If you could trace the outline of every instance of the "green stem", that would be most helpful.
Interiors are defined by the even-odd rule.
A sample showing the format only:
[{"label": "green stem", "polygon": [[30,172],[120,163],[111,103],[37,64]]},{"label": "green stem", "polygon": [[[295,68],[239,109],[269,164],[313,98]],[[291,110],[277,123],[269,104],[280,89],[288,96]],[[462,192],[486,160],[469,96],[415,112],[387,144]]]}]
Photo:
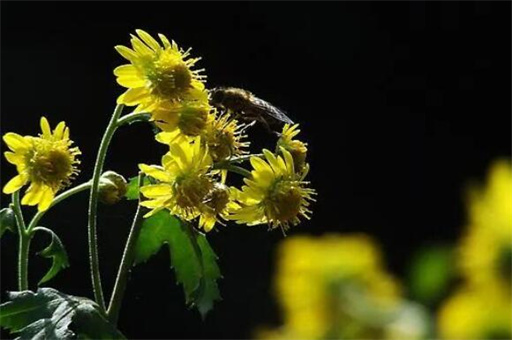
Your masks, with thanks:
[{"label": "green stem", "polygon": [[100,276],[96,228],[97,216],[97,211],[100,177],[102,172],[108,147],[118,126],[118,120],[124,106],[122,105],[117,105],[101,141],[94,169],[92,180],[92,184],[90,192],[88,219],[88,233],[89,255],[91,276],[94,296],[96,301],[101,309],[104,311],[106,310]]},{"label": "green stem", "polygon": [[227,163],[218,163],[213,167],[216,169],[222,169],[230,171],[241,175],[248,178],[251,178],[252,176],[250,171],[242,167]]},{"label": "green stem", "polygon": [[28,234],[31,234],[34,229],[37,225],[41,219],[49,209],[62,201],[80,192],[87,190],[91,187],[91,183],[92,182],[88,181],[63,192],[54,198],[48,209],[44,211],[38,211],[34,216],[29,224],[27,231]]},{"label": "green stem", "polygon": [[[116,279],[107,314],[110,320],[114,325],[117,324],[122,301],[128,280],[128,276],[130,269],[133,264],[135,255],[136,244],[142,225],[141,221],[142,219],[142,206],[139,204],[137,208],[123,254],[121,262]],[[139,174],[138,182],[139,189],[143,182],[143,174]],[[140,203],[140,195],[139,197],[139,203]]]},{"label": "green stem", "polygon": [[12,205],[15,215],[17,225],[18,229],[19,245],[18,254],[18,291],[28,290],[28,259],[30,243],[31,237],[28,235],[25,224],[21,209],[19,197],[19,190],[14,192],[12,196]]},{"label": "green stem", "polygon": [[118,120],[116,124],[117,126],[121,126],[127,124],[131,124],[135,122],[146,122],[150,120],[151,116],[149,113],[131,113],[124,116]]}]

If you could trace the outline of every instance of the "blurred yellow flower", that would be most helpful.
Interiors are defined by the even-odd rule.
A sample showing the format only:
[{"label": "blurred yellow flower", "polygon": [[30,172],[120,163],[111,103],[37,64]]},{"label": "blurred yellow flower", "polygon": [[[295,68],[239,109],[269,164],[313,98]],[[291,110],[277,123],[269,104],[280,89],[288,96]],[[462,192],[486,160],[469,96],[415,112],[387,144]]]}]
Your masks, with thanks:
[{"label": "blurred yellow flower", "polygon": [[[351,235],[343,236],[334,234],[321,237],[298,236],[287,238],[279,248],[276,279],[276,294],[283,312],[283,327],[276,329],[261,329],[257,336],[266,339],[326,339],[387,338],[419,338],[425,335],[426,330],[421,318],[419,326],[412,320],[419,313],[407,304],[407,313],[402,313],[404,305],[401,299],[399,286],[395,279],[384,271],[380,252],[374,242],[366,235]],[[411,319],[404,319],[408,314]]]},{"label": "blurred yellow flower", "polygon": [[71,180],[78,172],[77,166],[79,162],[76,157],[81,153],[77,147],[70,147],[73,143],[69,138],[69,128],[61,121],[52,132],[46,118],[42,117],[40,121],[42,133],[39,137],[27,136],[21,136],[15,133],[6,133],[2,138],[11,151],[4,153],[6,160],[17,167],[18,175],[11,179],[3,188],[4,194],[11,194],[30,182],[30,186],[22,199],[21,203],[25,205],[38,205],[38,210],[43,211],[48,209],[56,193],[65,186],[69,185]]},{"label": "blurred yellow flower", "polygon": [[509,286],[511,282],[512,234],[512,168],[510,161],[502,160],[494,163],[491,167],[486,188],[473,188],[469,193],[468,201],[469,209],[469,224],[460,248],[460,264],[464,277],[471,283],[483,285],[492,284],[497,281]]},{"label": "blurred yellow flower", "polygon": [[285,124],[282,132],[277,144],[276,152],[280,153],[281,148],[289,151],[293,158],[294,162],[295,169],[298,173],[302,172],[306,164],[307,144],[299,140],[292,139],[297,136],[300,132],[298,124],[293,125]]},{"label": "blurred yellow flower", "polygon": [[311,212],[308,208],[315,191],[307,187],[307,182],[304,182],[305,173],[300,176],[295,173],[293,158],[287,150],[282,150],[284,157],[274,155],[270,151],[263,149],[265,159],[254,156],[249,160],[254,169],[251,173],[251,177],[243,179],[246,185],[242,187],[242,191],[236,191],[236,198],[242,207],[236,211],[229,217],[239,223],[244,223],[250,225],[254,225],[268,223],[271,228],[281,227],[284,231],[291,225],[295,225],[300,222],[299,215],[308,218]]},{"label": "blurred yellow flower", "polygon": [[439,312],[438,319],[438,329],[440,338],[445,339],[510,339],[511,335],[512,309],[510,291],[498,286],[490,286],[486,288],[466,286],[458,291],[452,296],[445,301]]},{"label": "blurred yellow flower", "polygon": [[201,142],[197,140],[194,142],[183,141],[174,143],[170,145],[170,150],[162,159],[162,163],[163,167],[140,164],[139,167],[142,172],[151,177],[157,179],[160,183],[141,187],[140,192],[149,200],[141,202],[141,205],[153,209],[145,216],[149,216],[162,209],[167,208],[174,214],[186,220],[190,220],[199,216],[200,212],[200,207],[206,196],[213,187],[213,179],[209,176],[208,171],[212,163],[211,159],[206,149],[201,147]]},{"label": "blurred yellow flower", "polygon": [[488,176],[487,185],[483,188],[474,187],[469,192],[468,199],[469,223],[464,236],[459,247],[459,267],[464,281],[461,288],[441,306],[438,316],[438,326],[440,337],[447,339],[503,339],[512,337],[512,290],[511,286],[512,228],[512,167],[509,160],[501,160],[492,164]]},{"label": "blurred yellow flower", "polygon": [[204,90],[204,76],[200,75],[201,70],[191,70],[200,58],[190,58],[190,49],[185,51],[179,48],[174,41],[170,42],[164,35],[158,34],[161,43],[139,28],[136,32],[138,36],[131,35],[131,48],[116,45],[115,50],[131,63],[117,67],[113,72],[117,77],[117,83],[129,89],[118,98],[118,103],[130,106],[138,105],[137,110],[150,112],[163,101],[180,101],[194,98],[195,90]]}]

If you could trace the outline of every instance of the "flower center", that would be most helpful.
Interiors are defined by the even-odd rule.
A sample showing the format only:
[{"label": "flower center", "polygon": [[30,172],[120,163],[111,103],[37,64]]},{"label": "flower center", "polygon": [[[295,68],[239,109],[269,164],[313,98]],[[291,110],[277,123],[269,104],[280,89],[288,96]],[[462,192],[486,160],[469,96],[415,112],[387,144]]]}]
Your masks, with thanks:
[{"label": "flower center", "polygon": [[206,107],[202,107],[184,106],[181,111],[178,126],[182,133],[189,136],[196,136],[200,134],[204,129],[206,125],[209,109]]},{"label": "flower center", "polygon": [[302,202],[302,195],[300,190],[297,186],[290,182],[281,180],[275,186],[265,203],[265,210],[268,216],[279,221],[284,222],[292,220],[299,214]]},{"label": "flower center", "polygon": [[56,190],[59,189],[62,183],[68,181],[70,176],[74,171],[72,155],[65,149],[59,148],[53,148],[49,149],[44,145],[36,145],[36,148],[31,156],[29,154],[28,167],[31,179],[35,182],[41,182],[51,187]]},{"label": "flower center", "polygon": [[205,199],[205,203],[208,207],[212,209],[215,214],[217,214],[223,211],[229,202],[229,193],[228,188],[224,185],[220,183],[215,183],[214,187],[208,194]]},{"label": "flower center", "polygon": [[154,64],[152,69],[146,74],[151,83],[151,92],[156,95],[164,99],[175,100],[179,99],[185,91],[187,91],[191,86],[192,78],[192,73],[184,62],[178,57],[164,52]]},{"label": "flower center", "polygon": [[176,204],[182,208],[189,209],[193,209],[198,208],[203,201],[206,195],[208,194],[212,187],[212,184],[208,177],[201,176],[187,176],[178,180],[175,187],[176,199]]}]

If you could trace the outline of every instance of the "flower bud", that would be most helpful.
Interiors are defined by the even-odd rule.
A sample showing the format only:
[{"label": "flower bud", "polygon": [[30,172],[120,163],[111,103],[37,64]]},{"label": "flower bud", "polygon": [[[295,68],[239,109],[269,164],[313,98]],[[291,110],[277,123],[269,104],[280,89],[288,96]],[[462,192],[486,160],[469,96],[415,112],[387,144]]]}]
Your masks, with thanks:
[{"label": "flower bud", "polygon": [[108,205],[112,205],[117,203],[123,198],[126,193],[127,189],[127,182],[123,176],[113,171],[107,171],[100,176],[99,194],[99,200],[103,203]]}]

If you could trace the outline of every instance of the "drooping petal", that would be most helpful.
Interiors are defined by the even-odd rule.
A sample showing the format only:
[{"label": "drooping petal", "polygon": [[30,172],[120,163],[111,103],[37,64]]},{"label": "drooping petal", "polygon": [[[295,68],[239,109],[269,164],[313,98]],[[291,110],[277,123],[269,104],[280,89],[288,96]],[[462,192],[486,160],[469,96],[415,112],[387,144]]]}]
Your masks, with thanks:
[{"label": "drooping petal", "polygon": [[11,194],[15,192],[21,188],[21,187],[27,183],[27,179],[23,176],[22,175],[18,175],[13,178],[5,185],[3,189],[3,193],[7,194]]},{"label": "drooping petal", "polygon": [[26,205],[32,206],[38,204],[42,197],[45,191],[43,185],[35,184],[37,183],[32,183],[24,196],[21,201],[21,204]]},{"label": "drooping petal", "polygon": [[43,193],[39,201],[38,207],[38,211],[46,211],[50,206],[52,202],[54,197],[54,193],[52,189],[48,187],[43,188]]},{"label": "drooping petal", "polygon": [[161,184],[157,184],[144,186],[140,188],[140,191],[145,197],[150,198],[155,198],[163,196],[168,196],[172,193],[173,189],[171,185],[162,183]]}]

